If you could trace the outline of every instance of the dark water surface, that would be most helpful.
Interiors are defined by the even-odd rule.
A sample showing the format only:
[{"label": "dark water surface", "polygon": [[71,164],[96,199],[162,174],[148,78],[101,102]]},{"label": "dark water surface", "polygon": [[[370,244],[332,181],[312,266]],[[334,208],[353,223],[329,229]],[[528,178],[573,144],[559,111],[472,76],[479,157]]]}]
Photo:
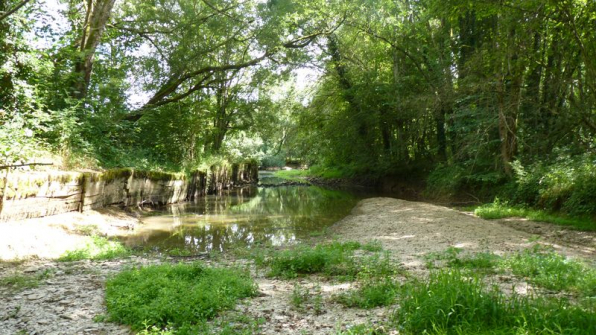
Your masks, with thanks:
[{"label": "dark water surface", "polygon": [[[281,186],[271,187],[269,183],[267,187],[256,186],[234,189],[222,195],[205,197],[196,202],[169,206],[165,211],[152,213],[141,220],[145,224],[132,235],[125,238],[124,243],[130,247],[140,247],[163,251],[178,249],[196,252],[217,250],[224,251],[234,247],[251,245],[259,243],[268,243],[279,245],[299,241],[310,237],[348,215],[360,197],[348,192],[331,190],[313,186]],[[261,175],[262,183],[266,181],[269,175]]]}]

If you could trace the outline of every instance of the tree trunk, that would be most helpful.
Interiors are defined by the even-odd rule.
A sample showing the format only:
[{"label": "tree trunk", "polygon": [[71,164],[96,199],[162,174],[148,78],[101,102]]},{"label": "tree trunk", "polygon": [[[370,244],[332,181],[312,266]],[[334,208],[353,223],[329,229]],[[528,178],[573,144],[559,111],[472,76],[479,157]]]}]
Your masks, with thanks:
[{"label": "tree trunk", "polygon": [[87,0],[87,5],[85,18],[81,33],[81,37],[79,43],[79,54],[75,60],[74,71],[75,78],[72,87],[72,97],[79,99],[84,99],[87,95],[93,66],[93,62],[95,51],[101,40],[107,23],[116,0]]}]

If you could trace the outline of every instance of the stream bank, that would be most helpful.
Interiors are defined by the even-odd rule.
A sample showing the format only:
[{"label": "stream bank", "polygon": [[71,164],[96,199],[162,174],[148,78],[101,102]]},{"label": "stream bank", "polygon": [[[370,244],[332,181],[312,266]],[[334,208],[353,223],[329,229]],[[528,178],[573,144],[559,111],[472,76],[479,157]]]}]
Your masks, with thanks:
[{"label": "stream bank", "polygon": [[255,160],[241,163],[224,163],[216,164],[205,170],[197,170],[189,174],[138,170],[128,168],[114,169],[98,172],[56,171],[18,171],[10,173],[0,180],[0,223],[21,219],[36,218],[77,211],[82,212],[114,206],[126,207],[161,206],[188,200],[191,201],[207,194],[214,194],[238,185],[258,182],[258,164]]}]

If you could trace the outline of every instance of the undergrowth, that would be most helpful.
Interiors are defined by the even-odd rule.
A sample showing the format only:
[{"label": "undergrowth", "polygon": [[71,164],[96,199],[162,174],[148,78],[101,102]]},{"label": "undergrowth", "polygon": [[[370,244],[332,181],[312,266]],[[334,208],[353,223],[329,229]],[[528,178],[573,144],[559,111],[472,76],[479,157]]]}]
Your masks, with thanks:
[{"label": "undergrowth", "polygon": [[169,264],[130,269],[123,271],[106,282],[106,304],[110,320],[131,326],[133,330],[162,332],[167,331],[178,334],[201,333],[201,329],[206,329],[205,321],[213,318],[221,311],[234,307],[239,299],[250,297],[256,295],[256,286],[250,277],[244,272],[237,269],[209,268],[200,263],[173,265]]}]

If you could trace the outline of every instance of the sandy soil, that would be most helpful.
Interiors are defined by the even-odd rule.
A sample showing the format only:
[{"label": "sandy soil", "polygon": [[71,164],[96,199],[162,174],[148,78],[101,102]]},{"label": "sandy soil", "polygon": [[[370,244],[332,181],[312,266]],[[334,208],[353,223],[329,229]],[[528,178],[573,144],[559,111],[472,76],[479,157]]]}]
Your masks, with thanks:
[{"label": "sandy soil", "polygon": [[[592,260],[596,259],[596,234],[570,230],[551,225],[516,219],[495,221],[486,221],[456,210],[424,203],[387,198],[372,198],[361,201],[354,209],[351,215],[336,223],[330,230],[330,238],[364,242],[379,240],[397,261],[413,273],[424,271],[423,256],[430,252],[444,251],[448,246],[456,246],[468,251],[491,251],[502,254],[526,248],[537,242],[551,245],[565,255]],[[0,262],[0,277],[17,274],[26,275],[52,274],[37,286],[19,292],[0,286],[0,334],[15,334],[21,332],[29,334],[129,334],[128,327],[102,322],[94,322],[92,318],[106,313],[103,303],[103,286],[106,278],[127,266],[181,261],[178,259],[166,259],[132,257],[121,260],[100,262],[57,263],[50,260],[31,260],[17,264]],[[380,308],[366,311],[344,307],[334,302],[333,295],[351,288],[352,284],[327,281],[315,276],[288,281],[265,278],[263,271],[252,268],[260,293],[259,297],[241,302],[235,310],[227,312],[226,316],[243,315],[254,319],[262,318],[266,321],[261,327],[260,334],[333,334],[339,329],[346,329],[361,323],[382,324],[396,307]],[[6,225],[0,224],[0,251],[17,256],[37,254],[42,257],[49,257],[80,242],[81,237],[65,230],[63,225],[73,224],[71,231],[79,224],[94,222],[112,222],[99,229],[120,229],[134,223],[135,219],[125,214],[111,213],[97,213],[97,217],[83,215],[78,222],[72,218],[50,217],[43,225],[38,221]],[[320,307],[312,300],[299,309],[291,305],[291,295],[296,284],[311,291],[313,297],[318,296]],[[220,266],[247,266],[246,260],[236,259],[231,255],[223,255],[218,258],[205,261]],[[37,242],[30,242],[32,235]]]},{"label": "sandy soil", "polygon": [[502,254],[526,248],[538,242],[550,245],[564,255],[589,259],[596,256],[596,232],[580,232],[545,223],[539,223],[518,219],[489,221],[478,218],[469,213],[421,202],[414,202],[390,198],[371,198],[359,202],[350,215],[334,225],[330,231],[343,240],[353,240],[363,242],[378,240],[382,242],[384,248],[388,250],[408,268],[417,268],[423,265],[422,257],[429,252],[440,252],[451,246],[461,248],[466,251],[491,251],[497,254]]},{"label": "sandy soil", "polygon": [[98,211],[74,212],[39,218],[8,222],[0,222],[0,261],[34,258],[55,259],[69,250],[73,250],[84,246],[89,240],[88,235],[95,233],[107,236],[124,235],[138,223],[137,215],[133,213],[128,213],[115,208],[107,208]]}]

